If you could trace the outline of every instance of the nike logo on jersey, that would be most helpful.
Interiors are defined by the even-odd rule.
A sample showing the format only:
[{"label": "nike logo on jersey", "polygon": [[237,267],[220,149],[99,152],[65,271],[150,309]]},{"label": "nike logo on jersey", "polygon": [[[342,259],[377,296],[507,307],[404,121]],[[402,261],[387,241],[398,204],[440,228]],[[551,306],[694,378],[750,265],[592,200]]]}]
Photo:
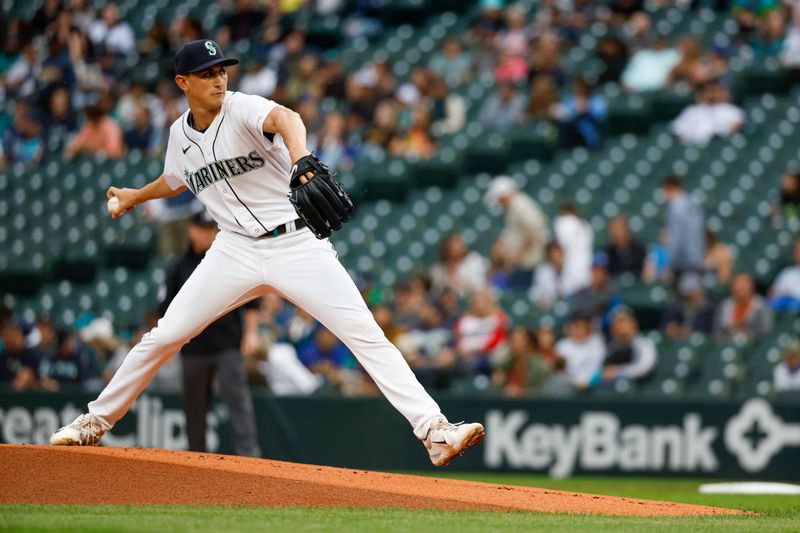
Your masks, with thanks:
[{"label": "nike logo on jersey", "polygon": [[187,146],[187,147],[182,149],[183,153],[186,154],[186,153],[191,147],[191,145]]},{"label": "nike logo on jersey", "polygon": [[193,172],[186,170],[184,172],[187,184],[195,195],[216,182],[226,179],[241,175],[264,166],[266,161],[255,149],[245,156],[239,156],[228,159],[214,161],[203,167]]}]

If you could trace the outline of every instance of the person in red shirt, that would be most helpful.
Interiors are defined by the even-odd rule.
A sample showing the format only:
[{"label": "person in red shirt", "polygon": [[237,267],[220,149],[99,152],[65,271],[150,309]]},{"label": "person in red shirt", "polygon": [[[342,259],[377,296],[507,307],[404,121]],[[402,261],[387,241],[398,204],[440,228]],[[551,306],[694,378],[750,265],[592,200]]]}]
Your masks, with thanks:
[{"label": "person in red shirt", "polygon": [[508,334],[509,320],[506,314],[499,308],[492,295],[488,290],[480,290],[475,292],[471,300],[470,309],[458,319],[454,327],[454,334],[456,341],[456,351],[468,369],[470,375],[491,375],[490,357],[495,351],[504,346]]}]

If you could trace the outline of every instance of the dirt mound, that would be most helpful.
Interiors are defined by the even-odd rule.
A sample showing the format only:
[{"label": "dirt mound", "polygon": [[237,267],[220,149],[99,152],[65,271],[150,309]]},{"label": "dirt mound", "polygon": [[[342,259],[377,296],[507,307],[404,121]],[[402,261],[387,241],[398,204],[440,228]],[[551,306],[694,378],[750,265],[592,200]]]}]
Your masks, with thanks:
[{"label": "dirt mound", "polygon": [[281,506],[314,506],[386,507],[497,510],[519,510],[554,513],[668,516],[738,514],[739,511],[673,503],[581,494],[522,487],[306,465],[258,459],[153,449],[100,448],[71,448],[47,446],[0,445],[0,468],[6,489],[0,492],[0,503],[89,504],[185,504],[208,505],[231,504]]}]

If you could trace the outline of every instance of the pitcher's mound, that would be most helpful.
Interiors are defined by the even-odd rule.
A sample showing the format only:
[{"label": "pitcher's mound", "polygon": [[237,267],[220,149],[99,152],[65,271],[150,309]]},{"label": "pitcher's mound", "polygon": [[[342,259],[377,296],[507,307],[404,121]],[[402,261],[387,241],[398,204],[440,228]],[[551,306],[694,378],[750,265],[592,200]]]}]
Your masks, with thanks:
[{"label": "pitcher's mound", "polygon": [[0,491],[0,503],[85,504],[159,504],[305,506],[393,507],[486,510],[517,510],[553,513],[666,516],[737,514],[741,511],[674,503],[582,494],[522,487],[316,466],[238,457],[154,449],[95,448],[71,448],[48,446],[0,445],[0,467],[7,490]]}]

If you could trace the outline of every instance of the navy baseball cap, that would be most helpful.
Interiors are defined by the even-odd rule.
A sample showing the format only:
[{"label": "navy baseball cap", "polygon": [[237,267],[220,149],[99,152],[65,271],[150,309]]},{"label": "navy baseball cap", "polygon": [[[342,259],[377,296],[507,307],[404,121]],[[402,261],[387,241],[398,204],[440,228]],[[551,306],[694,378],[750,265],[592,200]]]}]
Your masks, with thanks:
[{"label": "navy baseball cap", "polygon": [[174,56],[174,63],[176,74],[181,75],[186,75],[195,72],[201,71],[216,65],[230,66],[238,64],[240,60],[233,58],[225,58],[222,49],[215,41],[207,39],[203,39],[190,42],[183,45]]}]

